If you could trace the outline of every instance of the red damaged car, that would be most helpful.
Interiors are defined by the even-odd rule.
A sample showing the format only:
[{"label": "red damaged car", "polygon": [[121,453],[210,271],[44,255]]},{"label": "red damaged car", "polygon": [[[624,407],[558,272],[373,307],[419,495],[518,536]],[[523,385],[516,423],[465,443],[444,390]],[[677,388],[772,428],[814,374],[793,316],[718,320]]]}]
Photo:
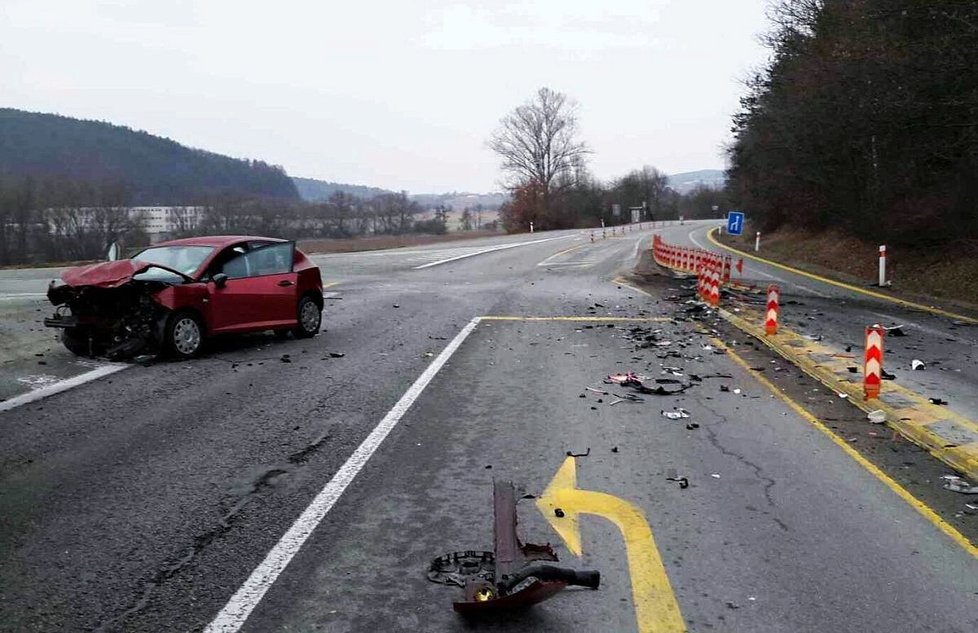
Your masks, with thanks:
[{"label": "red damaged car", "polygon": [[44,320],[44,325],[61,329],[64,346],[77,355],[119,358],[145,353],[165,353],[183,359],[198,354],[206,337],[219,334],[272,330],[284,334],[292,331],[296,337],[312,337],[320,330],[323,301],[320,269],[291,242],[273,238],[246,236],[211,236],[174,240],[149,247],[130,258],[68,269],[61,274],[64,285],[51,285],[47,296],[57,308],[55,316]]}]

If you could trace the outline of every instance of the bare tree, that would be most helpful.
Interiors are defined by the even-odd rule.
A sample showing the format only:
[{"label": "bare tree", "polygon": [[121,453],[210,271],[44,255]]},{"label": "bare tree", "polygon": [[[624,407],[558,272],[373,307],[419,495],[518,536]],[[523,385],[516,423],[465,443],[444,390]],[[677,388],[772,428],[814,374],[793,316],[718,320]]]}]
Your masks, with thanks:
[{"label": "bare tree", "polygon": [[553,198],[570,185],[571,179],[566,178],[590,151],[577,137],[576,105],[562,93],[543,87],[537,93],[533,99],[518,107],[501,120],[500,126],[489,139],[489,147],[502,158],[502,169],[510,176],[508,186],[513,190],[530,186],[540,192],[540,215],[545,218],[550,215]]}]

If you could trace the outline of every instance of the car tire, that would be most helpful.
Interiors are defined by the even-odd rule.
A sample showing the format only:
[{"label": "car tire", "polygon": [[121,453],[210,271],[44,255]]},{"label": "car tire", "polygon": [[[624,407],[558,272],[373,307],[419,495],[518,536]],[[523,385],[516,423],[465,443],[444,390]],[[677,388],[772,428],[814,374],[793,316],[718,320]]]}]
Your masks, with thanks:
[{"label": "car tire", "polygon": [[320,331],[322,316],[322,309],[319,303],[310,295],[304,295],[299,301],[297,307],[297,325],[293,332],[295,338],[310,338],[316,335]]},{"label": "car tire", "polygon": [[179,311],[169,317],[164,333],[165,352],[170,356],[179,359],[187,359],[197,356],[203,348],[204,340],[204,329],[200,318],[194,313],[187,311]]},{"label": "car tire", "polygon": [[61,335],[61,340],[64,346],[75,355],[83,357],[94,357],[101,353],[101,348],[97,346],[94,342],[90,342],[89,337],[85,330],[78,328],[67,328],[62,330]]}]

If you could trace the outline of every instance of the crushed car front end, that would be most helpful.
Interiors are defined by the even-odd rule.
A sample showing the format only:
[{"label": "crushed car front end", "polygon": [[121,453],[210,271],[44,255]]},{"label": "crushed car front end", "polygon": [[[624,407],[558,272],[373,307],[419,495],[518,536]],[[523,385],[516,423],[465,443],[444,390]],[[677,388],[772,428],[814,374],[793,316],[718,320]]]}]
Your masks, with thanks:
[{"label": "crushed car front end", "polygon": [[129,260],[123,260],[66,271],[62,278],[66,283],[58,285],[52,282],[47,294],[50,301],[56,308],[55,314],[43,320],[45,326],[61,330],[61,339],[66,348],[80,356],[120,359],[146,353],[156,353],[160,350],[165,324],[173,306],[172,287],[185,281],[185,276],[174,271]]}]

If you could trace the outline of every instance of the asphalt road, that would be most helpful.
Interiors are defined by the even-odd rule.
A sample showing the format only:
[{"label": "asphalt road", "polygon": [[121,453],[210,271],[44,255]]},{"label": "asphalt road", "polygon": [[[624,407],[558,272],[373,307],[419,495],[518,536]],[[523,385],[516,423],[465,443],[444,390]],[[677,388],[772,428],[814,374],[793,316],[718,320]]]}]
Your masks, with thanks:
[{"label": "asphalt road", "polygon": [[[756,379],[731,355],[712,352],[718,343],[695,322],[677,321],[669,279],[643,293],[614,279],[635,266],[652,233],[648,231],[594,241],[576,232],[522,236],[456,246],[317,257],[329,287],[323,335],[303,341],[251,336],[217,342],[206,356],[193,362],[136,366],[39,401],[0,412],[0,631],[197,631],[373,631],[669,631],[667,617],[636,615],[635,582],[652,583],[660,604],[675,600],[690,631],[974,631],[978,626],[978,559]],[[512,480],[538,498],[571,451],[577,458],[577,488],[610,494],[639,508],[651,529],[664,574],[649,557],[630,567],[622,534],[600,515],[580,518],[583,558],[575,559],[530,498],[519,503],[522,540],[554,544],[563,564],[602,571],[600,590],[569,590],[525,613],[467,622],[451,611],[460,590],[431,583],[424,576],[431,558],[453,550],[488,549],[492,542],[492,479]],[[612,373],[629,370],[658,379],[703,379],[683,394],[619,403],[589,390]],[[949,371],[928,374],[965,413],[974,411],[965,396],[977,373],[947,351]],[[642,348],[632,339],[634,327],[658,329],[665,345]],[[692,225],[660,229],[671,242],[689,238]],[[683,406],[693,417],[673,422],[659,412]],[[950,327],[913,314],[921,330]],[[534,242],[477,255],[484,248]],[[957,329],[952,335],[970,341],[971,330]]]}]

